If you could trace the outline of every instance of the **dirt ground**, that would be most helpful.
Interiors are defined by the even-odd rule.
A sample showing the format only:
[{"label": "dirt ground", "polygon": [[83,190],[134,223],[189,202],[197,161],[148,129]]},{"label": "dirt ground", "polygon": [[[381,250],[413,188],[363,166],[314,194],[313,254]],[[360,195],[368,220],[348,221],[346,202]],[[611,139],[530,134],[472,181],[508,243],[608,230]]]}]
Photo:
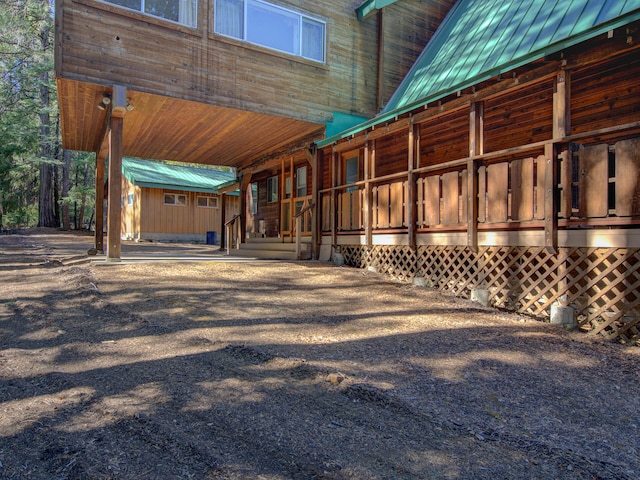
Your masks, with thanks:
[{"label": "dirt ground", "polygon": [[[640,479],[640,348],[609,343],[514,314],[488,308],[429,289],[396,282],[372,272],[312,262],[161,261],[99,265],[86,256],[92,237],[38,230],[0,237],[0,479],[547,479]],[[212,254],[209,246],[124,243],[123,258],[138,252],[152,257],[170,251],[193,257]]]}]

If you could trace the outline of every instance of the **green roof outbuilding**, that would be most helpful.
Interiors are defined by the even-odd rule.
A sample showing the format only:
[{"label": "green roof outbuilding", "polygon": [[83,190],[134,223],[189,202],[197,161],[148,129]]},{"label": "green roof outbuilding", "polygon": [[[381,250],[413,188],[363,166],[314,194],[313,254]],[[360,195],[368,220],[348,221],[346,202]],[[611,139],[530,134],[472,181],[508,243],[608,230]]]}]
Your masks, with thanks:
[{"label": "green roof outbuilding", "polygon": [[170,164],[153,160],[124,157],[122,161],[123,175],[135,186],[151,188],[168,189],[217,194],[219,187],[233,183],[235,176],[230,172],[219,170]]}]

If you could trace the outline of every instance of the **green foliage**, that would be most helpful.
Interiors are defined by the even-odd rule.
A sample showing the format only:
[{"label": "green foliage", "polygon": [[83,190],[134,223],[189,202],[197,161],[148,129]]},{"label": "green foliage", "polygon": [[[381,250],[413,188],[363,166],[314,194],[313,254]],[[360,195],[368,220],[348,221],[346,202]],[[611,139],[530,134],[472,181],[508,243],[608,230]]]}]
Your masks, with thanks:
[{"label": "green foliage", "polygon": [[57,155],[60,151],[60,143],[57,125],[57,102],[53,70],[53,4],[48,0],[1,0],[0,5],[0,215],[0,226],[33,225],[38,223],[38,204],[41,189],[44,185],[49,191],[49,197],[52,205],[54,184],[43,185],[40,181],[41,165],[51,165],[49,171],[58,167]]}]

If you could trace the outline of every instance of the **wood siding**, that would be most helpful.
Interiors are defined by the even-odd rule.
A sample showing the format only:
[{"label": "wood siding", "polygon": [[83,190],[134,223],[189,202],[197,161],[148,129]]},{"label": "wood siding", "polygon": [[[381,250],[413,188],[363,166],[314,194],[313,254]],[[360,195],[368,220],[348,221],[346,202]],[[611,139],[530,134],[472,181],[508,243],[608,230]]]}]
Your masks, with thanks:
[{"label": "wood siding", "polygon": [[372,116],[375,112],[375,89],[366,88],[377,71],[376,19],[358,22],[354,12],[359,0],[317,2],[272,0],[273,3],[327,22],[327,63],[322,64],[232,39],[213,33],[213,0],[200,0],[198,28],[192,29],[95,0],[60,0],[62,18],[58,21],[64,33],[57,36],[60,57],[55,74],[61,77],[105,85],[121,84],[133,90],[320,123],[330,120],[333,110]]},{"label": "wood siding", "polygon": [[[203,242],[207,232],[214,231],[221,235],[221,197],[210,193],[188,192],[177,190],[171,190],[135,187],[124,178],[123,183],[123,191],[124,205],[122,209],[122,237],[132,239],[144,239],[145,234],[161,234],[168,237],[173,234],[177,236],[192,235],[202,235]],[[184,194],[187,198],[187,206],[164,205],[164,193]],[[238,213],[238,196],[229,195],[226,199],[226,216],[227,220]],[[197,197],[213,197],[218,199],[218,208],[197,207]],[[134,205],[128,205],[127,198],[128,193],[134,194]]]}]

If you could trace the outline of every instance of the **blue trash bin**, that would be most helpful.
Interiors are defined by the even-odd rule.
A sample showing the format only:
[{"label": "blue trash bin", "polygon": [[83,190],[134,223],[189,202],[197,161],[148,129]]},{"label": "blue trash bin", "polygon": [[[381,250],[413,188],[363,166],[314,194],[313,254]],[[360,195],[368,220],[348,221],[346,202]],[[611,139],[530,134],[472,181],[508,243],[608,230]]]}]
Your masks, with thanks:
[{"label": "blue trash bin", "polygon": [[215,245],[218,243],[217,240],[217,232],[213,231],[208,231],[206,234],[206,244],[209,245]]}]

